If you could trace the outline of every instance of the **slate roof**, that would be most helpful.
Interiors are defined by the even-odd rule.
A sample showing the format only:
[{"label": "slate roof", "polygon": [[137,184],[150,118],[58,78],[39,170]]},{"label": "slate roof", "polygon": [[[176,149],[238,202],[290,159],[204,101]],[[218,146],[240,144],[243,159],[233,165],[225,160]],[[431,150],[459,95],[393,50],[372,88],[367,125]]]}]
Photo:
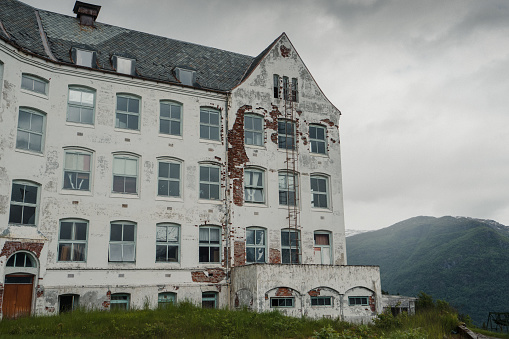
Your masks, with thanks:
[{"label": "slate roof", "polygon": [[96,22],[94,27],[81,26],[78,18],[36,9],[16,0],[0,0],[0,21],[8,34],[7,36],[0,27],[0,38],[24,51],[49,59],[44,49],[36,18],[37,10],[51,51],[58,62],[72,64],[71,55],[72,46],[96,51],[98,68],[103,70],[114,71],[111,61],[113,54],[136,59],[136,76],[156,81],[178,83],[173,71],[176,66],[193,69],[197,72],[197,87],[225,92],[230,90],[240,83],[243,79],[258,63],[265,50],[256,58],[249,56],[149,34]]}]

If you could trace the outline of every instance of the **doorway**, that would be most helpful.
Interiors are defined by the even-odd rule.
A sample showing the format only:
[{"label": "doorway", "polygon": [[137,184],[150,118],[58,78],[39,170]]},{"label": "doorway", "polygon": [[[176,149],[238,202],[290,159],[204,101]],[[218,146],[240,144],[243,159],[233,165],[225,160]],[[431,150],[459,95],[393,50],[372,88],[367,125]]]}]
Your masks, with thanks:
[{"label": "doorway", "polygon": [[5,280],[2,309],[3,318],[12,318],[12,319],[26,316],[30,316],[32,307],[33,285],[33,275],[19,274],[14,274],[10,275],[6,275]]}]

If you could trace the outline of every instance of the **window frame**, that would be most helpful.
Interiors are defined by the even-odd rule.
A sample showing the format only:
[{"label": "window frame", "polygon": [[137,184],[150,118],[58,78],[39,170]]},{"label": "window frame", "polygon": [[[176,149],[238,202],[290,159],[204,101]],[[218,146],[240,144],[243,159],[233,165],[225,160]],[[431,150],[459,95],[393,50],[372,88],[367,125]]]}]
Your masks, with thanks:
[{"label": "window frame", "polygon": [[290,93],[291,97],[290,98],[291,101],[298,102],[298,78],[292,78],[291,83],[291,89]]},{"label": "window frame", "polygon": [[181,84],[187,86],[195,86],[196,80],[196,71],[194,70],[181,67],[176,67],[175,69],[175,73],[176,77]]},{"label": "window frame", "polygon": [[277,99],[281,98],[280,97],[280,76],[277,74],[273,74],[273,97]]},{"label": "window frame", "polygon": [[[96,97],[96,93],[95,89],[82,86],[72,85],[68,87],[67,105],[66,122],[80,124],[91,125],[95,125],[95,111]],[[70,112],[71,108],[78,108],[80,117],[79,121],[73,120],[70,119]],[[91,109],[91,122],[87,122],[82,119],[83,114],[83,110],[87,109]],[[92,94],[93,98],[92,99],[93,103],[91,105],[83,102],[83,93]],[[71,101],[71,91],[80,92],[80,102],[75,101]]]},{"label": "window frame", "polygon": [[[281,264],[301,264],[301,252],[300,254],[301,246],[301,239],[299,230],[291,229],[281,229]],[[288,241],[289,239],[288,245],[283,243],[284,240],[283,233],[288,233]],[[297,235],[294,247],[292,246],[292,233]],[[289,261],[284,260],[286,251],[290,251],[288,255]],[[294,251],[296,251],[297,259],[297,263],[292,259],[292,255],[295,256]]]},{"label": "window frame", "polygon": [[[157,196],[164,198],[182,198],[182,186],[183,188],[182,179],[182,171],[183,163],[181,160],[170,158],[159,158],[157,164],[158,162],[158,169],[157,192]],[[173,182],[178,182],[178,195],[171,195],[171,189],[170,184]],[[168,164],[168,177],[161,177],[161,164]],[[172,165],[179,165],[178,174],[178,178],[171,178],[172,170]],[[167,186],[168,194],[160,194],[161,186],[161,181],[167,182]]]},{"label": "window frame", "polygon": [[[159,134],[173,136],[182,137],[183,117],[183,104],[174,101],[166,100],[161,100],[159,106]],[[162,105],[170,105],[170,117],[162,117]],[[179,113],[180,117],[177,119],[172,117],[172,107],[179,107],[180,111]],[[178,134],[172,133],[172,129],[173,123],[178,123],[179,129]],[[162,122],[165,121],[168,123],[168,133],[162,131]]]},{"label": "window frame", "polygon": [[[113,155],[112,172],[113,181],[112,179],[112,194],[122,194],[139,195],[139,180],[140,168],[139,170],[140,156],[123,153],[117,153]],[[136,174],[135,176],[122,173],[115,173],[115,160],[136,160]],[[126,184],[126,178],[135,178],[135,192],[126,192],[125,188]],[[123,183],[124,191],[115,191],[115,176],[124,178]],[[126,171],[126,167],[127,161],[124,165],[124,172]]]},{"label": "window frame", "polygon": [[[48,93],[49,81],[41,77],[31,74],[26,73],[22,73],[21,84],[21,89],[46,96],[48,95]],[[44,91],[40,91],[35,89],[35,82],[43,83],[44,87]],[[24,81],[25,79],[29,81],[31,81],[31,88],[27,87],[24,86]]]},{"label": "window frame", "polygon": [[283,76],[283,96],[284,100],[289,100],[291,101],[289,97],[290,87],[289,89],[290,84],[288,76]]},{"label": "window frame", "polygon": [[[6,268],[9,267],[17,268],[19,271],[19,268],[29,269],[33,268],[37,269],[38,265],[37,261],[33,255],[33,254],[27,251],[20,250],[22,251],[17,251],[15,252],[7,258],[6,263]],[[23,255],[23,265],[21,266],[16,264],[18,260],[18,255],[22,255],[21,254]],[[29,267],[25,264],[27,263],[27,258],[30,263]]]},{"label": "window frame", "polygon": [[[299,193],[299,174],[294,172],[282,170],[278,172],[278,197],[279,205],[282,206],[298,207]],[[283,188],[281,185],[281,178],[283,177],[287,178],[285,180],[286,185]],[[293,177],[293,189],[292,191],[289,178]],[[282,197],[285,197],[286,201],[282,201]],[[293,192],[293,198],[291,193]]]},{"label": "window frame", "polygon": [[[80,219],[60,219],[59,222],[58,245],[57,250],[57,262],[87,262],[88,236],[89,224],[88,220]],[[71,239],[62,239],[62,223],[71,223]],[[77,231],[77,223],[85,224],[85,240],[79,239],[75,239]],[[75,260],[75,245],[83,245],[83,260]],[[62,245],[70,245],[70,251],[69,260],[62,260]]]},{"label": "window frame", "polygon": [[[221,264],[221,260],[222,258],[221,254],[222,236],[222,230],[220,226],[207,225],[203,225],[199,227],[199,257],[198,259],[200,264]],[[212,243],[210,239],[211,230],[214,230],[218,232],[218,243]],[[207,253],[208,260],[202,262],[202,248],[208,248],[208,255]],[[218,254],[218,261],[212,261],[212,255],[213,257],[212,249],[215,248]],[[208,240],[202,240],[202,230],[208,229]]]},{"label": "window frame", "polygon": [[[24,151],[32,152],[41,154],[44,152],[45,140],[46,118],[46,114],[41,111],[26,107],[19,107],[18,112],[18,118],[16,140],[16,149]],[[29,128],[27,129],[20,126],[20,118],[22,112],[25,114],[29,114],[30,116]],[[32,130],[33,116],[41,117],[42,120],[41,125],[41,131]],[[28,134],[28,138],[27,147],[19,147],[19,142],[20,132]],[[36,135],[40,137],[40,145],[39,149],[30,148],[32,135]]]},{"label": "window frame", "polygon": [[[202,140],[217,141],[221,141],[221,126],[222,120],[221,111],[217,109],[206,107],[200,107],[200,139]],[[218,123],[214,124],[210,122],[210,118],[211,114],[218,114]],[[217,138],[213,138],[209,135],[211,135],[211,130],[215,129],[217,127]],[[206,113],[208,116],[208,122],[202,122],[202,113]],[[202,132],[202,128],[206,128],[208,132],[206,137]]]},{"label": "window frame", "polygon": [[[141,109],[142,107],[141,102],[142,98],[138,96],[132,94],[124,93],[116,93],[115,120],[115,127],[116,129],[132,131],[141,131]],[[137,108],[137,112],[129,110],[131,100],[137,100],[138,102]],[[119,99],[127,99],[126,107],[126,111],[119,109]],[[126,117],[125,127],[122,127],[120,122],[119,115]],[[136,128],[129,127],[130,123],[130,118],[136,119]]]},{"label": "window frame", "polygon": [[[155,263],[180,263],[180,251],[181,245],[180,247],[181,233],[181,225],[174,223],[160,223],[156,225],[156,254]],[[172,227],[177,230],[177,241],[172,241],[168,240],[168,228]],[[166,260],[158,260],[158,247],[162,246],[166,248]],[[176,247],[176,260],[169,260],[169,247]],[[166,241],[162,241],[158,240],[159,228],[165,228]]]},{"label": "window frame", "polygon": [[[328,154],[327,149],[328,144],[327,139],[327,128],[324,126],[320,124],[310,124],[309,127],[309,137],[310,153],[315,154],[322,155],[326,155]],[[323,130],[323,139],[319,139],[318,136],[318,131],[319,129]],[[323,152],[320,152],[320,148],[319,145],[323,143]],[[312,128],[317,130],[314,131],[315,136],[314,138],[310,135],[312,135]]]},{"label": "window frame", "polygon": [[[74,60],[74,64],[78,66],[86,67],[91,68],[97,68],[97,52],[92,50],[84,49],[86,48],[73,47],[72,50],[72,56]],[[90,53],[90,65],[81,63],[79,62],[80,54],[81,53]]]},{"label": "window frame", "polygon": [[[270,300],[270,308],[294,308],[295,306],[295,297],[271,297]],[[289,300],[291,305],[275,305],[274,304],[277,300],[279,304],[283,301],[286,303],[284,304],[286,304]]]},{"label": "window frame", "polygon": [[[285,119],[278,119],[278,126],[277,130],[278,134],[278,149],[285,150],[296,151],[296,122],[291,120]],[[290,125],[292,131],[289,135],[288,131]],[[282,125],[280,125],[284,123],[284,129]]]},{"label": "window frame", "polygon": [[[129,221],[111,221],[110,224],[110,234],[108,250],[108,263],[136,263],[136,253],[137,231],[137,224],[133,222]],[[112,225],[122,225],[121,240],[112,240]],[[115,260],[111,258],[111,245],[121,245],[121,256],[119,260]],[[123,240],[124,236],[125,226],[133,226],[133,241],[127,240]],[[124,246],[130,246],[133,245],[133,260],[128,260],[124,259]]]},{"label": "window frame", "polygon": [[[93,152],[87,150],[75,148],[64,148],[63,170],[63,174],[62,189],[69,191],[92,192],[92,169],[94,168],[93,163]],[[89,170],[87,171],[84,169],[74,169],[68,168],[67,159],[68,154],[70,155],[72,154],[78,156],[89,156]],[[73,183],[69,181],[71,188],[66,187],[66,173],[75,174],[76,176],[76,186],[77,186],[80,173],[82,175],[88,174],[88,189],[72,188]],[[79,160],[75,162],[79,163]]]},{"label": "window frame", "polygon": [[158,293],[158,308],[165,308],[169,306],[170,305],[175,305],[177,302],[177,293],[171,292],[162,292]]},{"label": "window frame", "polygon": [[[314,248],[320,248],[320,256],[321,264],[332,264],[333,260],[333,252],[332,254],[333,249],[332,242],[332,232],[328,231],[315,231],[313,234],[313,244]],[[328,245],[317,244],[316,239],[316,235],[327,235],[328,237]],[[329,250],[329,261],[328,263],[324,263],[323,257],[322,253],[324,248],[328,248]]]},{"label": "window frame", "polygon": [[[116,55],[113,55],[112,58],[114,68],[117,73],[121,74],[130,75],[134,76],[135,75],[136,60],[132,58],[125,57]],[[129,62],[128,67],[127,66],[128,71],[120,71],[119,68],[119,60],[121,60],[121,63],[125,62]]]},{"label": "window frame", "polygon": [[[131,295],[128,293],[112,293],[110,297],[110,310],[123,310],[128,311],[130,308]],[[112,305],[126,305],[125,309],[118,307],[113,307],[112,309]],[[117,299],[117,297],[124,297],[127,299]]]},{"label": "window frame", "polygon": [[[221,166],[216,164],[210,163],[199,163],[199,199],[204,200],[221,201],[222,197],[221,190]],[[210,169],[217,169],[218,173],[218,181],[210,181],[211,176],[210,173]],[[217,186],[218,195],[217,199],[214,198],[210,198],[211,194],[210,194],[212,186]],[[208,180],[202,180],[202,168],[208,168]],[[201,193],[206,191],[202,190],[202,185],[207,185],[208,189],[208,196],[206,197]]]},{"label": "window frame", "polygon": [[[214,306],[212,307],[205,307],[206,308],[208,308],[217,309],[219,305],[218,304],[218,293],[214,291],[209,291],[205,292],[202,292],[202,308],[204,308],[204,304],[204,302],[212,301],[214,302]],[[204,296],[209,295],[206,297]],[[210,296],[214,295],[213,296],[213,297]]]},{"label": "window frame", "polygon": [[[72,312],[78,309],[79,307],[79,303],[80,295],[78,294],[74,294],[70,293],[72,294],[62,294],[58,295],[59,314],[70,312]],[[62,299],[64,298],[68,298],[70,297],[71,299],[71,306],[68,310],[62,303]]]},{"label": "window frame", "polygon": [[[267,229],[265,228],[255,226],[251,226],[246,228],[246,263],[267,263]],[[257,232],[263,232],[263,244],[256,244]],[[254,249],[254,253],[255,261],[249,261],[248,249]],[[263,260],[257,260],[257,250],[261,249],[263,250]],[[253,237],[254,241],[252,245],[248,241],[248,232],[254,232]]]},{"label": "window frame", "polygon": [[[332,307],[333,305],[333,297],[331,296],[311,296],[310,299],[311,300],[310,302],[312,307]],[[320,300],[323,300],[323,304],[320,304]],[[328,299],[328,305],[326,302]]]},{"label": "window frame", "polygon": [[[264,147],[264,132],[265,134],[264,125],[264,119],[262,115],[251,113],[246,113],[244,116],[244,145]],[[255,125],[254,120],[258,118],[261,122],[261,129],[255,129]],[[248,128],[246,125],[247,118],[249,118],[253,120],[252,126],[254,126],[252,128]],[[253,142],[248,143],[247,133],[251,133],[253,137],[252,138]],[[260,144],[253,141],[257,140],[256,139],[255,135],[259,135]]]},{"label": "window frame", "polygon": [[[311,204],[312,209],[325,209],[323,210],[329,209],[329,211],[331,206],[330,201],[330,190],[329,177],[325,175],[321,174],[310,174],[310,182]],[[318,180],[325,181],[325,191],[319,191],[313,190],[313,180],[318,181]],[[326,206],[321,206],[322,202],[320,201],[320,197],[322,197],[325,196],[325,200]],[[318,203],[315,203],[315,196],[319,197],[318,198]],[[321,186],[317,182],[316,186]]]},{"label": "window frame", "polygon": [[[10,207],[8,224],[15,225],[24,226],[37,227],[38,223],[38,219],[40,198],[40,191],[41,185],[30,182],[21,180],[13,180],[11,187],[10,202],[9,207]],[[22,194],[23,198],[23,201],[13,201],[13,194],[15,185],[19,185],[24,187],[24,190]],[[35,203],[27,202],[24,201],[26,197],[26,186],[31,187],[36,189],[35,196]],[[34,208],[33,217],[33,223],[23,222],[24,216],[25,208]],[[12,221],[13,213],[13,206],[21,206],[21,222]]]},{"label": "window frame", "polygon": [[[348,299],[348,305],[351,306],[369,306],[369,297],[365,296],[349,296]],[[360,299],[361,303],[357,303],[358,300],[356,299]],[[354,300],[354,303],[352,303],[352,300]],[[366,300],[365,302],[363,301]]]},{"label": "window frame", "polygon": [[[244,202],[247,203],[257,204],[258,205],[266,203],[266,189],[265,170],[260,168],[252,167],[246,167],[244,170]],[[261,186],[257,184],[251,183],[253,184],[248,184],[248,173],[258,173],[261,178]],[[248,190],[261,191],[262,201],[256,201],[255,194],[251,194],[254,199],[248,200]]]}]

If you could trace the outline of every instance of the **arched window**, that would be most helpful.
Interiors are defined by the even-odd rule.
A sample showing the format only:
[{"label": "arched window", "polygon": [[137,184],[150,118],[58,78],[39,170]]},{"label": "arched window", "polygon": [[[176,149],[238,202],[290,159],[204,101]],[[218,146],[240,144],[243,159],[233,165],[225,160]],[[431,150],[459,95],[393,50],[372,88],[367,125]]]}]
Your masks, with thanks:
[{"label": "arched window", "polygon": [[255,168],[249,168],[249,167],[244,170],[244,196],[245,202],[254,203],[265,203],[265,171]]},{"label": "arched window", "polygon": [[182,186],[181,181],[182,174],[181,173],[181,167],[182,161],[175,159],[158,159],[158,196],[167,197],[181,197],[181,190]]},{"label": "arched window", "polygon": [[300,264],[300,231],[292,229],[283,229],[281,232],[281,239],[282,261],[283,264]]},{"label": "arched window", "polygon": [[24,73],[22,75],[21,88],[30,91],[38,93],[45,95],[47,95],[48,81],[37,76]]},{"label": "arched window", "polygon": [[6,266],[9,267],[19,267],[32,268],[37,266],[36,262],[32,255],[26,252],[15,252],[8,260]]},{"label": "arched window", "polygon": [[212,108],[202,107],[200,110],[200,139],[212,140],[219,141],[220,139],[221,116],[220,111]]},{"label": "arched window", "polygon": [[326,137],[327,135],[327,131],[325,127],[317,124],[313,124],[309,126],[310,149],[311,153],[322,154],[326,154],[327,150],[327,141]]},{"label": "arched window", "polygon": [[199,231],[199,263],[220,263],[221,259],[220,253],[221,243],[221,228],[217,226],[200,226]]},{"label": "arched window", "polygon": [[220,194],[220,168],[218,165],[206,163],[202,163],[204,164],[200,164],[199,184],[200,196],[199,194],[200,199],[215,200],[219,200],[221,195]]},{"label": "arched window", "polygon": [[279,204],[289,206],[297,206],[297,194],[298,194],[297,190],[298,178],[296,173],[285,171],[280,171],[278,175],[279,195]]},{"label": "arched window", "polygon": [[244,114],[244,136],[246,145],[250,145],[263,146],[264,140],[264,136],[263,117],[259,115],[253,114]]},{"label": "arched window", "polygon": [[283,119],[278,119],[278,146],[280,149],[284,149],[295,150],[295,135],[296,129],[295,122],[289,120]]},{"label": "arched window", "polygon": [[63,262],[86,262],[88,226],[88,221],[84,220],[62,219],[60,222],[60,226],[58,250],[58,261]]},{"label": "arched window", "polygon": [[95,97],[95,90],[89,88],[77,86],[70,86],[69,89],[68,101],[67,116],[67,121],[71,122],[94,125]]},{"label": "arched window", "polygon": [[313,208],[325,208],[323,209],[329,208],[329,182],[328,177],[321,175],[310,175],[311,197],[311,204]]},{"label": "arched window", "polygon": [[91,191],[92,157],[92,152],[86,151],[85,150],[69,148],[64,150],[65,155],[64,158],[64,172],[63,189],[70,190]]},{"label": "arched window", "polygon": [[39,185],[22,181],[14,181],[12,185],[10,209],[9,219],[9,223],[23,225],[34,226],[37,224],[37,220],[39,196]]},{"label": "arched window", "polygon": [[132,95],[126,94],[117,94],[116,117],[115,128],[134,130],[140,130],[140,116],[141,98]]},{"label": "arched window", "polygon": [[136,224],[128,221],[116,221],[111,223],[110,228],[109,257],[109,262],[135,262],[136,246]]},{"label": "arched window", "polygon": [[266,229],[258,227],[248,227],[246,230],[246,263],[266,263]]},{"label": "arched window", "polygon": [[180,226],[176,224],[158,224],[156,227],[156,262],[179,262],[180,234]]},{"label": "arched window", "polygon": [[138,194],[138,180],[139,166],[138,161],[139,157],[133,155],[127,154],[114,154],[113,159],[113,186],[112,191],[115,193]]},{"label": "arched window", "polygon": [[45,114],[41,112],[28,108],[20,107],[19,111],[16,144],[16,148],[19,149],[42,153],[44,141],[45,121]]},{"label": "arched window", "polygon": [[158,306],[159,308],[163,308],[176,303],[176,293],[168,292],[162,292],[158,294]]},{"label": "arched window", "polygon": [[110,310],[129,310],[130,302],[130,294],[124,293],[114,293],[116,294],[111,294],[110,306]]},{"label": "arched window", "polygon": [[182,104],[174,102],[166,101],[160,101],[160,133],[165,134],[178,136],[182,136]]}]

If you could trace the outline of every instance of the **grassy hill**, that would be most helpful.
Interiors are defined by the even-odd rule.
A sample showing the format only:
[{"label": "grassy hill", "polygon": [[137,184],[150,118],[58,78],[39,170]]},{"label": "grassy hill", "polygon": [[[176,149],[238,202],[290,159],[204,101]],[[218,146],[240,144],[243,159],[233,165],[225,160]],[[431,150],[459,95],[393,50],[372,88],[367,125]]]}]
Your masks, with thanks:
[{"label": "grassy hill", "polygon": [[422,290],[436,298],[446,300],[460,312],[469,314],[478,326],[487,320],[488,312],[509,312],[509,227],[487,220],[459,217],[415,217],[380,230],[355,235],[347,238],[348,265],[379,265],[381,270],[382,288],[392,294],[415,296]]}]

